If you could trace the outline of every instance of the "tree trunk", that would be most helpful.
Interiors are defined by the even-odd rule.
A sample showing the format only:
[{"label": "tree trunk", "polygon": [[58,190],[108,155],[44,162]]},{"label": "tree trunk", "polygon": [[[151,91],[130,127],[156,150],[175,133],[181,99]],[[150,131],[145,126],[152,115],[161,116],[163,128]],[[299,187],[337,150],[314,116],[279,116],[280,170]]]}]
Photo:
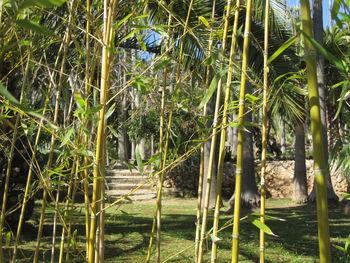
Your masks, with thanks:
[{"label": "tree trunk", "polygon": [[295,127],[295,158],[294,169],[293,188],[293,192],[292,201],[303,202],[307,200],[307,185],[306,168],[305,157],[306,159],[305,148],[305,133],[304,122],[298,121]]},{"label": "tree trunk", "polygon": [[[327,123],[326,100],[326,91],[324,85],[325,82],[324,77],[324,59],[322,55],[317,51],[317,70],[318,90],[320,101],[320,109],[322,128],[322,134],[324,146],[324,156],[326,165],[327,183],[327,198],[330,200],[338,201],[339,199],[335,193],[332,185],[329,168],[328,161],[329,153],[328,146]],[[315,40],[319,42],[323,46],[323,28],[322,5],[322,0],[313,0],[313,27]],[[313,188],[308,200],[312,202],[316,201],[316,195],[315,182]]]},{"label": "tree trunk", "polygon": [[281,150],[282,154],[286,152],[286,126],[284,121],[282,121],[281,137]]},{"label": "tree trunk", "polygon": [[[127,130],[124,124],[122,126],[119,131],[118,142],[118,156],[120,161],[123,162],[128,162],[129,158],[128,143],[128,139]],[[127,119],[127,100],[125,95],[124,94],[122,101],[120,116],[120,122],[122,123],[126,121]]]}]

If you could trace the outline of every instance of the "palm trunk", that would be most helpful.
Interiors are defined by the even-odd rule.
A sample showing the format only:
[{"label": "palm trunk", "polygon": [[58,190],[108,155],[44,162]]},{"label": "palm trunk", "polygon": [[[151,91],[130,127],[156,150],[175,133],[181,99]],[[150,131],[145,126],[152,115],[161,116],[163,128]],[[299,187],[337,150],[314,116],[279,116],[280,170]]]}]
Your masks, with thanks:
[{"label": "palm trunk", "polygon": [[[316,184],[316,199],[319,242],[320,263],[326,263],[331,262],[329,229],[328,214],[327,189],[327,165],[325,161],[324,147],[320,109],[319,97],[317,85],[316,58],[316,51],[309,40],[305,39],[305,58],[307,69],[309,103],[310,105],[310,112],[311,126],[313,141],[314,169]],[[313,36],[312,29],[312,23],[310,15],[310,8],[308,0],[301,0],[301,12],[302,26],[305,34],[311,37]]]},{"label": "palm trunk", "polygon": [[282,154],[286,152],[286,126],[285,121],[282,121],[281,134],[281,152]]},{"label": "palm trunk", "polygon": [[305,130],[304,125],[306,124],[302,121],[298,121],[295,126],[295,162],[294,166],[293,191],[293,195],[292,200],[298,202],[305,202],[307,199],[307,186],[306,167],[305,158],[306,160],[305,147]]},{"label": "palm trunk", "polygon": [[[243,131],[241,128],[238,132],[237,159],[236,166],[236,175],[234,209],[234,221],[232,239],[232,262],[238,262],[239,231],[239,227],[241,199],[242,175],[243,170],[244,166],[243,161],[243,150],[244,136]],[[240,126],[244,124],[245,99],[246,79],[249,50],[249,39],[251,23],[251,16],[252,2],[251,0],[247,0],[245,25],[243,49],[241,81],[239,101],[239,114],[238,118]]]}]

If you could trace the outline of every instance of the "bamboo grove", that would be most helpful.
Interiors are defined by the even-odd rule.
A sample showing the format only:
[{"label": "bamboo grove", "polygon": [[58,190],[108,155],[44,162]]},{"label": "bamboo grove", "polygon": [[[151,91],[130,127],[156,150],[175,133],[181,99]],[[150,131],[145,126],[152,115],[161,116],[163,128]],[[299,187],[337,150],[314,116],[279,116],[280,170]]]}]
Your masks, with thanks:
[{"label": "bamboo grove", "polygon": [[[261,237],[256,256],[264,263],[268,248],[265,235],[274,235],[267,222],[269,217],[265,212],[268,189],[265,182],[269,135],[274,117],[293,127],[309,120],[312,136],[320,263],[331,262],[331,250],[327,202],[332,192],[323,135],[316,67],[317,51],[327,60],[329,72],[337,71],[339,78],[326,80],[332,88],[335,113],[333,117],[340,127],[349,120],[349,57],[338,58],[315,40],[310,12],[309,1],[301,0],[299,13],[278,1],[226,0],[151,1],[31,0],[12,1],[4,0],[0,2],[0,120],[1,168],[0,262],[41,262],[43,241],[50,244],[50,253],[45,254],[44,262],[72,262],[72,256],[89,263],[105,261],[106,226],[110,220],[105,214],[111,209],[118,209],[146,184],[153,182],[157,191],[145,247],[145,261],[161,263],[175,258],[181,251],[168,258],[163,257],[162,247],[172,245],[164,242],[162,205],[163,187],[168,173],[195,157],[200,171],[195,175],[197,194],[196,218],[193,222],[193,245],[183,249],[193,251],[191,262],[219,262],[222,230],[232,232],[231,262],[238,262],[240,253],[240,221],[251,220]],[[141,184],[129,189],[128,193],[113,201],[105,194],[107,169],[116,162],[150,175]],[[235,168],[232,172],[234,194],[230,201],[232,218],[224,224],[220,221],[223,205],[222,186],[224,178],[224,166],[230,134],[229,129],[236,131]],[[254,128],[261,142],[259,189],[253,197],[245,195],[249,165],[245,157]],[[34,211],[38,216],[33,253],[24,255],[23,226]],[[332,10],[336,31],[349,36],[349,21],[337,14],[342,12],[347,13],[346,3],[337,1]],[[347,162],[349,154],[345,146],[335,151],[339,154],[333,157],[340,162]],[[241,206],[260,206],[260,211],[247,216],[241,214]],[[85,227],[78,230],[74,227],[78,209]],[[145,144],[152,152],[146,157]],[[15,184],[20,185],[21,190],[14,189]],[[252,180],[255,185],[254,167]],[[122,144],[129,139],[130,145]]]}]

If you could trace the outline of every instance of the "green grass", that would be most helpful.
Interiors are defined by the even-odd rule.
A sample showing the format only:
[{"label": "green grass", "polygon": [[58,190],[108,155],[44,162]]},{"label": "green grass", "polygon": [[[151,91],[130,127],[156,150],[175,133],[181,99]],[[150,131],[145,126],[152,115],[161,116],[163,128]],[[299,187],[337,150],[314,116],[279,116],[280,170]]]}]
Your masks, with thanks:
[{"label": "green grass", "polygon": [[[288,200],[267,200],[267,214],[276,217],[286,219],[285,222],[277,220],[268,220],[267,224],[278,237],[267,236],[266,247],[266,263],[293,262],[297,263],[318,262],[317,222],[314,206],[298,204],[293,204]],[[136,263],[145,261],[154,212],[154,200],[129,204],[124,204],[115,208],[108,209],[107,213],[105,245],[105,262],[131,262]],[[162,212],[163,216],[162,227],[163,234],[162,253],[162,260],[170,259],[166,262],[193,262],[196,204],[196,199],[169,199],[164,201]],[[241,224],[240,245],[240,262],[259,262],[259,232],[257,228],[245,219]],[[346,238],[350,233],[350,217],[342,214],[338,206],[330,208],[330,228],[332,244],[343,246]],[[38,203],[31,223],[25,224],[19,256],[19,262],[31,262],[35,245],[39,207]],[[84,232],[84,218],[83,213],[78,205],[74,215],[74,230],[78,231],[75,240],[77,248],[69,256],[69,262],[84,262],[84,247],[85,243]],[[40,258],[41,262],[49,262],[50,258],[53,210],[49,210],[45,227],[43,241],[41,248]],[[219,257],[218,262],[230,262],[231,226],[220,232]],[[337,250],[332,247],[332,259],[335,263],[349,261]],[[231,219],[232,215],[222,214],[221,226]],[[11,246],[5,250],[5,255],[9,255],[11,251]],[[59,238],[57,238],[56,255],[58,255]],[[210,258],[209,252],[204,258]],[[60,227],[57,233],[61,233]],[[211,217],[209,224],[213,221]]]}]

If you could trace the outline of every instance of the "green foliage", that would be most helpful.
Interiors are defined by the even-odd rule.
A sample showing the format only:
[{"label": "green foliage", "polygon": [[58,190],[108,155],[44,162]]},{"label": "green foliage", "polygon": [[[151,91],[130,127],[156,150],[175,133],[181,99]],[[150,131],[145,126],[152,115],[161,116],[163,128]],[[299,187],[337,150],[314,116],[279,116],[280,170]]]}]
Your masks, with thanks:
[{"label": "green foliage", "polygon": [[158,114],[159,113],[154,110],[148,110],[150,111],[143,112],[139,114],[134,114],[125,124],[126,129],[127,127],[128,133],[128,134],[132,140],[138,140],[142,138],[149,138],[153,135],[157,135],[159,132],[159,118]]}]

